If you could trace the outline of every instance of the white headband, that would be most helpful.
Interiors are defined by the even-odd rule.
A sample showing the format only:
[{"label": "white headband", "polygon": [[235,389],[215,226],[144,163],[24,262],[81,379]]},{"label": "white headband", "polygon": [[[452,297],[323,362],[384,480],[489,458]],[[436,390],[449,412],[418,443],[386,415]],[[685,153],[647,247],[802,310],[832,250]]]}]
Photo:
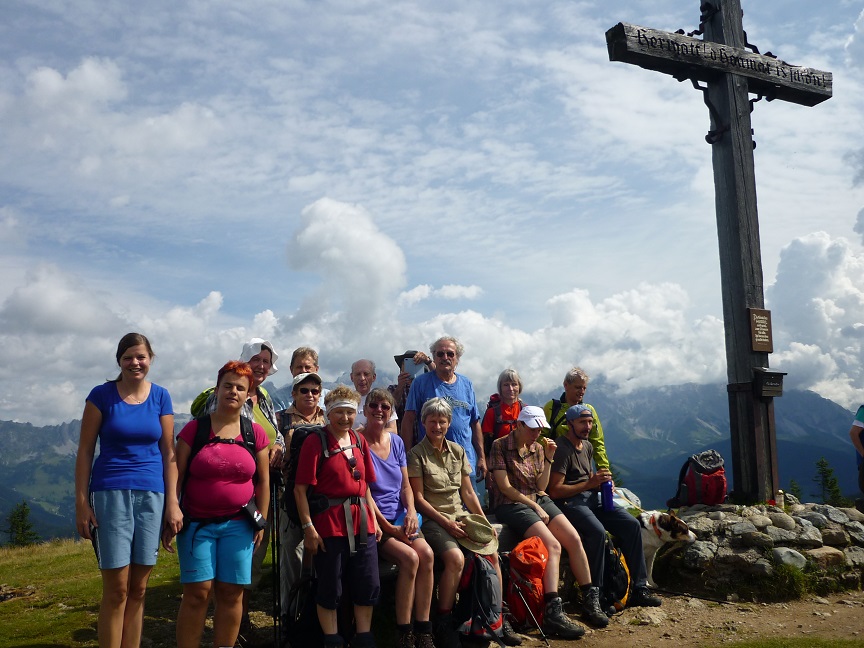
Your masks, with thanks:
[{"label": "white headband", "polygon": [[326,406],[326,414],[329,415],[334,409],[339,408],[348,408],[353,410],[356,412],[358,408],[358,404],[354,400],[341,400],[335,401]]}]

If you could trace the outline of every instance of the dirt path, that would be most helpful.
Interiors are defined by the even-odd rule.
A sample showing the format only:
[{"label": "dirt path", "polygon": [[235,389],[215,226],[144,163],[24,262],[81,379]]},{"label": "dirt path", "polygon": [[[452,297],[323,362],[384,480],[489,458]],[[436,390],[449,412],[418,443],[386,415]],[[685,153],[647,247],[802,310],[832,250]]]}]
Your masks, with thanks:
[{"label": "dirt path", "polygon": [[[776,637],[781,638],[810,637],[859,640],[864,647],[864,593],[858,591],[823,597],[810,597],[796,602],[769,604],[747,603],[719,604],[691,598],[663,596],[663,607],[647,609],[629,609],[614,617],[606,629],[588,632],[579,642],[551,641],[553,647],[578,646],[586,648],[647,648],[654,647],[695,648],[751,639]],[[535,632],[526,636],[525,646],[540,646],[545,645]]]}]

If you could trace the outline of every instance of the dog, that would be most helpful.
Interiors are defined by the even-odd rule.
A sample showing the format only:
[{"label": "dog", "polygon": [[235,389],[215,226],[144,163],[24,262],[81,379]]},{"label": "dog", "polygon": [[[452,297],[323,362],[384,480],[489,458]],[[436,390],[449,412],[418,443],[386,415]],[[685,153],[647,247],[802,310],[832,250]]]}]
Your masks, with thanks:
[{"label": "dog", "polygon": [[686,523],[672,513],[663,513],[659,511],[644,511],[637,518],[642,528],[642,542],[646,566],[648,585],[652,587],[656,587],[652,574],[654,560],[659,549],[666,543],[675,542],[693,543],[697,539],[695,534],[690,530]]}]

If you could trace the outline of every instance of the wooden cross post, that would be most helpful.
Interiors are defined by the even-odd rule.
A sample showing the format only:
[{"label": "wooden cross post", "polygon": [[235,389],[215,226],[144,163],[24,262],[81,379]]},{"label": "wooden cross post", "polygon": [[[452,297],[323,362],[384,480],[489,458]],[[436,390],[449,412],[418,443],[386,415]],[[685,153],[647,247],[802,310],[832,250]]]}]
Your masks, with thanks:
[{"label": "wooden cross post", "polygon": [[[771,350],[770,314],[764,310],[763,282],[758,224],[749,92],[769,100],[780,99],[812,107],[832,96],[832,73],[791,65],[746,43],[740,0],[713,0],[700,3],[702,29],[685,36],[684,32],[671,33],[620,23],[606,33],[610,60],[626,62],[674,76],[679,81],[690,79],[695,87],[702,90],[710,113],[711,129],[706,137],[712,148],[726,346],[734,489],[735,497],[743,501],[767,501],[775,498],[778,487],[776,441],[772,397],[782,395],[782,373],[768,371],[768,354]],[[704,39],[695,38],[693,34],[704,34]]]}]

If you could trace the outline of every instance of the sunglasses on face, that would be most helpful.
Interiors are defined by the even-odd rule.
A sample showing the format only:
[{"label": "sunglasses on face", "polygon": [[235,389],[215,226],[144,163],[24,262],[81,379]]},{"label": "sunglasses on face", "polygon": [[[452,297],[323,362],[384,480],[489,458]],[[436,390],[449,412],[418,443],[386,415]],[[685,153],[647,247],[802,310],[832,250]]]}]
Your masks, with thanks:
[{"label": "sunglasses on face", "polygon": [[390,411],[391,407],[388,403],[384,402],[378,402],[376,403],[370,403],[366,405],[371,409],[374,410]]},{"label": "sunglasses on face", "polygon": [[436,351],[436,357],[441,358],[445,357],[454,358],[456,354],[453,350],[450,350],[446,351]]},{"label": "sunglasses on face", "polygon": [[300,394],[306,395],[311,393],[311,394],[316,396],[320,394],[320,389],[314,388],[300,387],[298,390]]}]

